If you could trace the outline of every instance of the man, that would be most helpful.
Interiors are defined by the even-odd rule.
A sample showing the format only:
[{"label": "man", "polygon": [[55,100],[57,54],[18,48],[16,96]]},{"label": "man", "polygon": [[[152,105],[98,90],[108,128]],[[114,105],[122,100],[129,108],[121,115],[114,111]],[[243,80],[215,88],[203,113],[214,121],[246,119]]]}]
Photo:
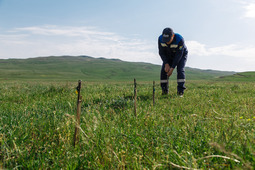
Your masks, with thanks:
[{"label": "man", "polygon": [[159,54],[163,62],[163,64],[161,70],[161,82],[162,94],[168,94],[168,79],[172,74],[176,66],[177,66],[177,94],[181,97],[182,97],[186,88],[185,85],[185,72],[184,68],[187,60],[187,56],[188,52],[187,48],[184,42],[184,40],[182,36],[178,34],[173,32],[174,31],[170,28],[165,28],[163,31],[162,35],[159,36],[158,41]]}]

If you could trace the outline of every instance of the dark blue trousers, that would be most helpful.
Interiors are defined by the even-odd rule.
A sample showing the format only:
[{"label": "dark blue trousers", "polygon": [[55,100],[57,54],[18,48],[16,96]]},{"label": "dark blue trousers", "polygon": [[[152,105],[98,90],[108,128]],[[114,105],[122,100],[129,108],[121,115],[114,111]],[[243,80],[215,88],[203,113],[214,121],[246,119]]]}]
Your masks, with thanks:
[{"label": "dark blue trousers", "polygon": [[[177,91],[180,92],[184,92],[185,88],[186,90],[185,83],[185,67],[187,59],[187,55],[185,56],[183,56],[179,62],[177,66]],[[160,79],[161,81],[161,85],[162,91],[168,92],[168,81],[167,74],[164,69],[165,69],[165,64],[163,64],[161,70],[161,75]],[[172,64],[172,60],[169,60],[168,62],[171,67]]]}]

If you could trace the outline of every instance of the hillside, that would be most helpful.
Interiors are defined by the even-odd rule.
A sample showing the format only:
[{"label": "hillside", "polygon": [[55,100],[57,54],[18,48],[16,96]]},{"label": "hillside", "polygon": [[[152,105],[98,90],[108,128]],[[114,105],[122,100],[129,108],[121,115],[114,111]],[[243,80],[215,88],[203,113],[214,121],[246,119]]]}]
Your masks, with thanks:
[{"label": "hillside", "polygon": [[[71,81],[80,79],[84,81],[131,81],[135,78],[142,81],[159,80],[161,66],[147,63],[135,62],[127,62],[116,59],[94,58],[86,56],[80,56],[76,57],[68,56],[61,56],[59,57],[53,56],[49,57],[43,57],[24,59],[10,59],[0,60],[0,80],[64,80]],[[186,68],[186,75],[187,79],[192,80],[206,80],[224,76],[229,75],[233,75],[235,72],[227,72],[208,70],[203,70],[191,68]],[[176,70],[174,74],[171,79],[176,79]]]},{"label": "hillside", "polygon": [[251,81],[255,82],[255,72],[244,72],[240,73],[237,73],[232,75],[224,76],[219,77],[219,80],[230,81],[236,81],[251,82]]}]

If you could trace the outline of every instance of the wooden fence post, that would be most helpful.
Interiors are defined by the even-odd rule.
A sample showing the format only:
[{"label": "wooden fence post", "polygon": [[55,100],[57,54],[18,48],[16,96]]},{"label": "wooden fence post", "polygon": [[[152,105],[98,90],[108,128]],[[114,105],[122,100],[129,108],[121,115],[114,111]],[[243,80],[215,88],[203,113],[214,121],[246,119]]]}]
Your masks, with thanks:
[{"label": "wooden fence post", "polygon": [[153,81],[153,107],[155,104],[155,81]]},{"label": "wooden fence post", "polygon": [[134,113],[135,117],[137,114],[136,110],[137,112],[136,106],[137,108],[136,104],[137,98],[137,89],[136,85],[137,87],[136,80],[135,78],[134,81]]},{"label": "wooden fence post", "polygon": [[73,144],[75,148],[75,145],[79,143],[79,130],[80,124],[81,108],[82,96],[80,95],[81,87],[81,80],[78,81],[77,91],[78,95],[77,102],[77,112],[75,126],[74,142]]}]

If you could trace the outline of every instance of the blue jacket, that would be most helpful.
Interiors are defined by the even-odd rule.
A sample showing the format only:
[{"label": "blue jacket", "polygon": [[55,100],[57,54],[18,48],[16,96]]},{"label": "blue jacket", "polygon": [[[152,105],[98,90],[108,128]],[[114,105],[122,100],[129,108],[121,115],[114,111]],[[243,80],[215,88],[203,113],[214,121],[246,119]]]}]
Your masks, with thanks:
[{"label": "blue jacket", "polygon": [[[158,41],[159,54],[164,64],[168,63],[169,64],[171,68],[175,68],[178,64],[181,58],[187,56],[188,52],[187,48],[184,42],[184,40],[182,36],[176,33],[175,34],[173,41],[170,45],[167,44],[162,42],[162,35],[159,36]],[[171,63],[168,62],[172,61],[171,62]]]}]

